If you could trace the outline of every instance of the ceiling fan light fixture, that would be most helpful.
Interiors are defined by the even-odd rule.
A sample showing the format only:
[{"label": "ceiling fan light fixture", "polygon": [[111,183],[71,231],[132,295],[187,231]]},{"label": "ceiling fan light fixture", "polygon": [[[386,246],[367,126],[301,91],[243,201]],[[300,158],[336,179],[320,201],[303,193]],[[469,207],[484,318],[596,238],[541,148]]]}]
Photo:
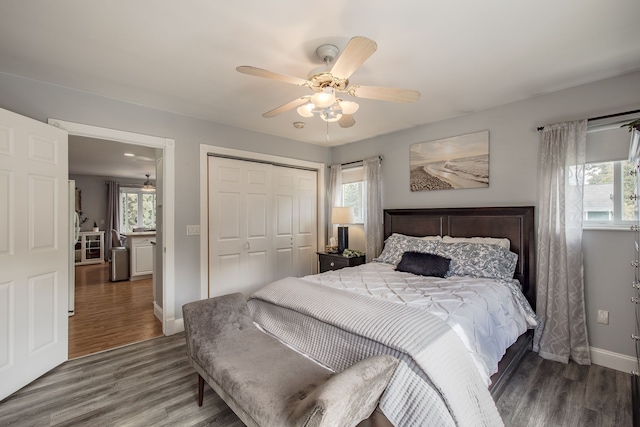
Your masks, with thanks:
[{"label": "ceiling fan light fixture", "polygon": [[155,188],[151,182],[150,179],[150,175],[148,174],[146,174],[146,178],[147,178],[143,185],[142,190],[143,191],[151,191],[155,190]]},{"label": "ceiling fan light fixture", "polygon": [[353,114],[358,111],[359,107],[359,104],[355,102],[350,101],[338,100],[338,102],[342,110],[343,115],[344,114]]},{"label": "ceiling fan light fixture", "polygon": [[317,92],[311,97],[311,101],[315,107],[320,108],[326,108],[332,106],[336,101],[334,90],[332,87],[325,87],[321,92]]},{"label": "ceiling fan light fixture", "polygon": [[327,111],[324,111],[320,116],[323,120],[330,123],[339,121],[342,117],[342,113],[336,113],[331,110]]},{"label": "ceiling fan light fixture", "polygon": [[343,111],[339,103],[335,102],[334,104],[326,108],[314,110],[314,114],[317,115],[325,121],[330,122],[334,122],[339,121],[343,114]]},{"label": "ceiling fan light fixture", "polygon": [[297,111],[300,116],[307,118],[313,117],[314,115],[312,111],[315,107],[313,103],[309,102],[297,108]]},{"label": "ceiling fan light fixture", "polygon": [[408,103],[415,102],[420,99],[420,93],[414,90],[382,87],[351,85],[349,80],[353,73],[377,50],[377,45],[374,41],[362,36],[351,37],[341,54],[336,46],[329,44],[320,45],[316,50],[317,57],[325,64],[311,71],[306,80],[273,72],[252,66],[240,66],[235,68],[240,73],[283,82],[310,89],[314,95],[301,97],[262,114],[263,118],[272,118],[286,111],[296,109],[299,115],[306,118],[318,116],[327,121],[340,121],[340,127],[347,128],[356,124],[353,115],[360,108],[357,103],[336,98],[336,92],[345,92],[354,97],[359,98]]}]

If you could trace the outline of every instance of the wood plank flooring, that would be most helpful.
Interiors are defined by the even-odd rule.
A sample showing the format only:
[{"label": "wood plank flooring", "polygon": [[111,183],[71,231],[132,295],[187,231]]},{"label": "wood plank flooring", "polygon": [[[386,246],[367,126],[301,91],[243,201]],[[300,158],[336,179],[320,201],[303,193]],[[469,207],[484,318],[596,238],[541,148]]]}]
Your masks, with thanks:
[{"label": "wood plank flooring", "polygon": [[65,362],[47,374],[0,402],[0,426],[159,426],[199,426],[238,427],[243,425],[235,415],[213,391],[207,386],[202,409],[197,404],[197,376],[187,361],[184,334],[178,334],[168,337],[163,337]]},{"label": "wood plank flooring", "polygon": [[[206,385],[203,408],[197,407],[197,376],[186,360],[184,333],[159,338],[69,361],[17,392],[0,403],[0,426],[186,426],[239,427],[244,426],[220,398]],[[521,369],[507,385],[497,404],[506,426],[631,426],[630,375],[595,365],[590,366],[566,365],[541,359],[536,353],[528,353],[523,360]]]},{"label": "wood plank flooring", "polygon": [[596,365],[582,366],[571,362],[567,365],[543,359],[533,352],[527,352],[516,374],[511,378],[497,404],[500,413],[506,426],[537,427],[560,426],[564,427],[611,426],[632,426],[631,378],[629,374]]},{"label": "wood plank flooring", "polygon": [[109,280],[109,263],[75,266],[76,281],[75,300],[75,315],[69,318],[69,359],[74,358],[157,337],[162,336],[162,324],[155,316],[153,310],[153,300],[152,279],[113,282]]}]

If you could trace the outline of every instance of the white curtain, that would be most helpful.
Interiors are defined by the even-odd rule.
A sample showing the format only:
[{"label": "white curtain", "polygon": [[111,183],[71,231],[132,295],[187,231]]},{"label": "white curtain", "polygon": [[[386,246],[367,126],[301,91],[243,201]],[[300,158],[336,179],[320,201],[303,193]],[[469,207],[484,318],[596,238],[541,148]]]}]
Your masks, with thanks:
[{"label": "white curtain", "polygon": [[330,166],[330,178],[328,195],[329,203],[327,229],[328,240],[332,237],[337,237],[337,232],[334,236],[334,229],[336,229],[333,224],[332,217],[332,207],[342,206],[342,169],[341,164],[335,164]]},{"label": "white curtain", "polygon": [[535,331],[533,349],[544,358],[567,363],[570,358],[580,364],[590,364],[590,358],[586,324],[584,293],[582,241],[583,199],[584,171],[587,121],[582,120],[546,126],[542,133],[539,186],[539,216],[537,262],[537,313],[542,323]]},{"label": "white curtain", "polygon": [[363,160],[363,169],[366,192],[366,205],[364,208],[364,224],[365,242],[366,262],[369,262],[381,253],[383,244],[383,221],[382,198],[381,171],[381,160],[379,156]]}]

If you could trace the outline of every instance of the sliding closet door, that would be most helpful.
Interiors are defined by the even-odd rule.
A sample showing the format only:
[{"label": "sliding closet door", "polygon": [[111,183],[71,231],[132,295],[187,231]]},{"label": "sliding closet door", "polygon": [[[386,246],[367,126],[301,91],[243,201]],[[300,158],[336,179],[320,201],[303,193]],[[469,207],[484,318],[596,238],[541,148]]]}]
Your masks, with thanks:
[{"label": "sliding closet door", "polygon": [[209,297],[234,292],[241,292],[248,295],[272,281],[285,277],[312,274],[316,271],[317,231],[317,172],[277,166],[262,163],[209,156],[208,160],[209,182],[208,196],[209,222]]},{"label": "sliding closet door", "polygon": [[273,229],[271,219],[272,206],[271,187],[271,165],[209,156],[209,293],[211,297],[234,292],[243,292],[246,296],[273,280],[273,257],[272,241]]},{"label": "sliding closet door", "polygon": [[276,266],[274,280],[290,276],[297,277],[314,273],[317,262],[316,254],[317,244],[317,172],[283,167],[274,167],[274,217]]}]

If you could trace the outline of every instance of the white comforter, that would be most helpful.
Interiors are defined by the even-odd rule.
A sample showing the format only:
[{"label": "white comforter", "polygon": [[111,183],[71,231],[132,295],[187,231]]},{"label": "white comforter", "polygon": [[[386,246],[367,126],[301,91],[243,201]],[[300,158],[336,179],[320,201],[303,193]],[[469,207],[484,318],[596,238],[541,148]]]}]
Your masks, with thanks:
[{"label": "white comforter", "polygon": [[394,426],[403,427],[425,426],[452,427],[495,427],[503,425],[494,402],[469,354],[455,332],[442,320],[426,311],[339,289],[329,288],[304,280],[290,277],[271,283],[252,294],[247,304],[255,323],[287,344],[333,370],[340,371],[360,360],[378,354],[388,354],[398,358],[400,362],[380,400],[380,409]]},{"label": "white comforter", "polygon": [[466,277],[453,277],[445,279],[415,275],[410,273],[396,272],[393,265],[374,262],[356,267],[342,269],[304,277],[308,281],[371,296],[375,298],[426,310],[443,320],[456,332],[469,352],[485,383],[490,385],[490,376],[497,371],[498,363],[508,347],[528,328],[537,326],[535,315],[518,289],[517,281],[510,283],[491,279]]}]

